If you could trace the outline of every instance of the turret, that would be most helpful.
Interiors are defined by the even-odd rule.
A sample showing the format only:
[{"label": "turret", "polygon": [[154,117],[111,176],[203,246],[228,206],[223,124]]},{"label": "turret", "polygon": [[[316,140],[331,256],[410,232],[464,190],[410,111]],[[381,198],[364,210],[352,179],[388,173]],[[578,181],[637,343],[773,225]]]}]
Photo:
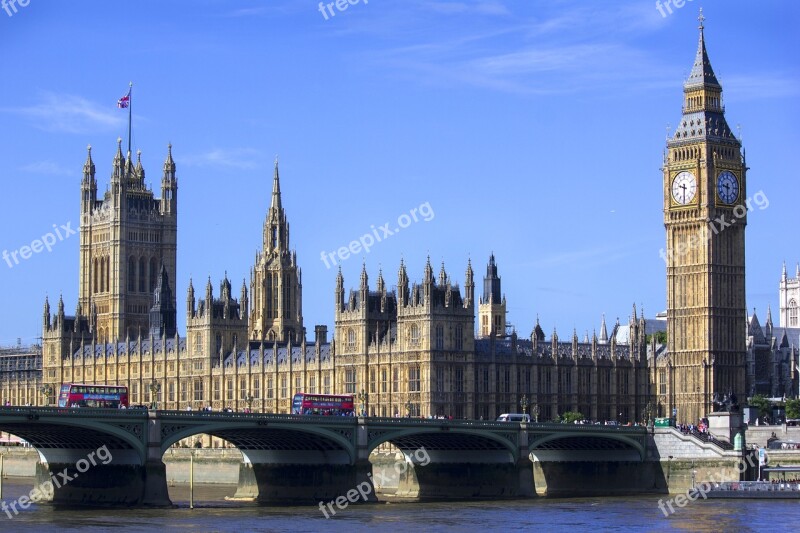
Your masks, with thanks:
[{"label": "turret", "polygon": [[605,319],[605,315],[603,313],[602,318],[600,335],[599,340],[600,345],[601,344],[606,344],[608,341],[608,336],[606,323]]},{"label": "turret", "polygon": [[46,330],[50,329],[51,322],[50,311],[50,307],[48,297],[46,296],[43,313],[43,329]]},{"label": "turret", "polygon": [[366,297],[364,296],[368,291],[368,277],[366,269],[365,263],[362,263],[362,270],[360,276],[360,291],[362,292],[362,305],[366,305]]},{"label": "turret", "polygon": [[402,258],[398,272],[398,281],[397,290],[398,306],[402,307],[408,305],[409,293],[409,281],[403,259]]},{"label": "turret", "polygon": [[163,166],[163,171],[161,187],[161,213],[176,213],[177,209],[177,195],[178,185],[176,175],[176,167],[171,150],[172,146],[169,142],[167,156]]},{"label": "turret", "polygon": [[345,303],[344,300],[344,286],[343,277],[340,264],[338,271],[336,279],[335,301],[336,303],[336,313],[343,311]]},{"label": "turret", "polygon": [[246,280],[243,278],[242,286],[240,292],[240,318],[247,319],[245,318],[249,315],[248,310],[249,302],[248,297],[248,293],[246,285]]},{"label": "turret", "polygon": [[465,276],[465,293],[464,308],[471,308],[474,304],[474,290],[475,286],[474,281],[474,275],[473,270],[471,266],[471,259],[468,259],[468,264]]},{"label": "turret", "polygon": [[192,279],[190,277],[190,280],[187,292],[187,318],[194,318],[195,314],[196,303],[195,296]]},{"label": "turret", "polygon": [[207,282],[205,300],[204,312],[208,314],[209,317],[214,316],[212,315],[213,299],[213,290],[210,275]]},{"label": "turret", "polygon": [[81,213],[86,214],[91,213],[97,198],[97,186],[95,176],[95,165],[91,156],[91,144],[87,148],[87,158],[83,168],[83,177],[81,187]]}]

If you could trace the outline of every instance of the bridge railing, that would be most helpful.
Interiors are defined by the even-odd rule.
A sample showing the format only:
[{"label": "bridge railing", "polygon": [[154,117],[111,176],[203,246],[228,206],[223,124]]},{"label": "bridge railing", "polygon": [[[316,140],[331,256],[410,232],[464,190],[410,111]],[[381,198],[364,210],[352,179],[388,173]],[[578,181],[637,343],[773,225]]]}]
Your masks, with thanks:
[{"label": "bridge railing", "polygon": [[42,416],[65,416],[81,418],[94,418],[108,416],[128,418],[147,418],[147,410],[139,409],[117,409],[95,408],[70,408],[48,407],[31,407],[19,406],[17,407],[0,407],[0,415],[25,416],[35,415]]},{"label": "bridge railing", "polygon": [[258,413],[227,412],[221,411],[189,411],[167,410],[156,411],[158,418],[166,419],[177,418],[188,418],[218,420],[240,420],[257,421],[261,420],[284,421],[290,421],[323,422],[327,424],[354,425],[358,419],[354,417],[342,416],[300,415],[292,414]]}]

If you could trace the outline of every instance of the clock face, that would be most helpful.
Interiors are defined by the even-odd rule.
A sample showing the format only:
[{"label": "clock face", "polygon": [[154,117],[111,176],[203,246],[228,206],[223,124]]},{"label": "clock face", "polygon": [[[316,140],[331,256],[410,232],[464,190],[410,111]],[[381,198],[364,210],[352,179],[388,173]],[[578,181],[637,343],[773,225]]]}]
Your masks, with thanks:
[{"label": "clock face", "polygon": [[697,190],[696,178],[691,172],[683,171],[676,175],[672,184],[672,195],[675,201],[681,205],[685,205],[691,202],[695,197]]},{"label": "clock face", "polygon": [[717,182],[717,187],[718,195],[721,201],[727,204],[732,204],[738,198],[739,190],[739,185],[736,177],[731,171],[724,171],[719,174]]}]

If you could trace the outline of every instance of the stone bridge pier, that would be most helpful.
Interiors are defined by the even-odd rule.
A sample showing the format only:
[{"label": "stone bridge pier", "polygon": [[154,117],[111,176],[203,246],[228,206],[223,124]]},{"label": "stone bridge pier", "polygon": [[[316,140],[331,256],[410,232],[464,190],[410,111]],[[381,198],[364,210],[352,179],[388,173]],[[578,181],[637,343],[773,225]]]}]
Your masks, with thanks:
[{"label": "stone bridge pier", "polygon": [[171,506],[167,489],[165,466],[161,458],[160,428],[154,413],[149,416],[144,412],[134,413],[101,428],[95,422],[76,416],[66,424],[52,420],[58,417],[32,412],[20,414],[18,422],[3,420],[2,430],[11,432],[28,441],[39,453],[33,496],[40,501],[67,506],[83,505],[92,506]]},{"label": "stone bridge pier", "polygon": [[380,437],[383,442],[390,442],[402,451],[404,464],[381,468],[374,476],[381,481],[396,479],[394,496],[421,499],[517,498],[535,496],[532,462],[529,458],[527,433],[524,428],[502,425],[503,431],[493,435],[453,425],[448,421],[438,421],[421,428],[401,430],[395,434],[389,433]]}]

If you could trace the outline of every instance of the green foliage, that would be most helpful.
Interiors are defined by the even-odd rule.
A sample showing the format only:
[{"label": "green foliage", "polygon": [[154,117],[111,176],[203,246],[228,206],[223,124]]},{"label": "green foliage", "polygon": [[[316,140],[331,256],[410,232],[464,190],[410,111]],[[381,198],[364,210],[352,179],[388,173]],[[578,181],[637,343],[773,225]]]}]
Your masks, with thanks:
[{"label": "green foliage", "polygon": [[574,423],[575,421],[579,421],[585,419],[581,412],[575,412],[569,411],[561,414],[559,418],[561,423]]},{"label": "green foliage", "polygon": [[786,419],[795,419],[800,418],[800,399],[787,399],[786,402]]},{"label": "green foliage", "polygon": [[663,345],[667,343],[667,331],[658,331],[658,332],[646,336],[646,341],[648,345],[651,343],[653,338],[655,338],[657,344]]},{"label": "green foliage", "polygon": [[749,404],[752,407],[756,407],[759,411],[759,416],[771,415],[771,404],[767,398],[762,395],[755,395],[750,399]]}]

